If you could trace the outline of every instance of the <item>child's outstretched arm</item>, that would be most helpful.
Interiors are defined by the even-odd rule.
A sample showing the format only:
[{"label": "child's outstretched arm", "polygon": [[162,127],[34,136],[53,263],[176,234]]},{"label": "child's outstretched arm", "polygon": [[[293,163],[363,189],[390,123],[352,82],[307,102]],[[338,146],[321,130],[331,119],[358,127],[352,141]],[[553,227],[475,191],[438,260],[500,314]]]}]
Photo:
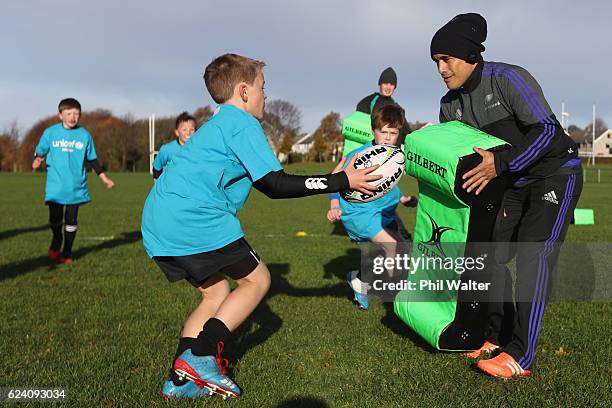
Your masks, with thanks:
[{"label": "child's outstretched arm", "polygon": [[358,156],[354,156],[344,170],[341,170],[345,162],[345,158],[341,161],[331,174],[319,175],[310,175],[304,176],[287,174],[282,170],[270,172],[255,182],[253,186],[270,198],[274,199],[303,197],[312,195],[336,192],[349,189],[357,190],[370,195],[377,187],[368,183],[380,179],[381,175],[369,175],[380,166],[376,165],[365,169],[355,169],[353,164]]}]

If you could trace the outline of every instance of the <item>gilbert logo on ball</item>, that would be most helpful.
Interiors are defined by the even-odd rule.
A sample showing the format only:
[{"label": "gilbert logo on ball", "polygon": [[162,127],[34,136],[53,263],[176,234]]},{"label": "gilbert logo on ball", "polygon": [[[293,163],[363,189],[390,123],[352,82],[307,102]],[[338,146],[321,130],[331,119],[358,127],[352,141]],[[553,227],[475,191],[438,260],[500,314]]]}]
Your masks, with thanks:
[{"label": "gilbert logo on ball", "polygon": [[375,165],[381,165],[369,175],[382,175],[381,179],[370,183],[378,187],[373,194],[365,194],[355,190],[349,190],[341,192],[342,197],[348,202],[359,203],[364,203],[373,201],[383,196],[396,186],[405,171],[405,159],[403,153],[400,148],[392,145],[375,145],[358,153],[354,165],[355,169],[362,169],[371,167]]}]

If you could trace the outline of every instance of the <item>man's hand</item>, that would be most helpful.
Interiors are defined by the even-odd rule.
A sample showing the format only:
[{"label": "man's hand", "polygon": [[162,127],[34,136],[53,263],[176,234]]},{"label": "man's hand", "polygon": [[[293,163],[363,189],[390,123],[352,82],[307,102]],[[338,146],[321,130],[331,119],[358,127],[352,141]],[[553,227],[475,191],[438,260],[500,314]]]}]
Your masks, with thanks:
[{"label": "man's hand", "polygon": [[45,158],[40,156],[36,156],[32,163],[32,168],[33,170],[37,170],[43,162],[45,159]]},{"label": "man's hand", "polygon": [[400,198],[400,203],[405,206],[408,207],[416,207],[418,203],[418,198],[414,196],[411,195],[407,196],[402,195]]},{"label": "man's hand", "polygon": [[482,156],[482,162],[477,166],[463,175],[462,179],[467,180],[462,186],[462,188],[467,190],[468,193],[475,189],[476,189],[475,195],[478,195],[493,178],[497,177],[493,153],[489,152],[475,146],[474,151]]},{"label": "man's hand", "polygon": [[105,173],[100,173],[99,177],[108,189],[110,189],[114,187],[114,183],[111,179],[107,177]]}]

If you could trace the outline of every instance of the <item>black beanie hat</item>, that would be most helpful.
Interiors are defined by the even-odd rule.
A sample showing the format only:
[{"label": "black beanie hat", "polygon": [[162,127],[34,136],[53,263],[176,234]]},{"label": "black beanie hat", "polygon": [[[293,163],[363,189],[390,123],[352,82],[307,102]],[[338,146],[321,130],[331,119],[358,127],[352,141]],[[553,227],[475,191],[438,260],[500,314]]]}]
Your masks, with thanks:
[{"label": "black beanie hat", "polygon": [[482,58],[481,53],[486,49],[482,43],[486,40],[487,32],[487,24],[485,19],[480,15],[476,13],[468,13],[464,14],[459,14],[437,31],[432,39],[430,49],[432,56],[436,54],[444,54],[459,58],[467,62],[472,63],[481,62]]},{"label": "black beanie hat", "polygon": [[397,86],[397,76],[395,71],[391,67],[387,67],[381,74],[378,81],[378,85],[380,85],[384,83],[389,83],[394,85]]}]

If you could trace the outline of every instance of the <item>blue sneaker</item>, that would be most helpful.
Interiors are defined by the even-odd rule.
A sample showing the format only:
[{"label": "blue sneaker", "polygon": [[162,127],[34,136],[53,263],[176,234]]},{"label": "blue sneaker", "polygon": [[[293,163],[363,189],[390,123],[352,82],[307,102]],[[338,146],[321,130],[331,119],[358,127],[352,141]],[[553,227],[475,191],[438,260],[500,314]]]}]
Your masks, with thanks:
[{"label": "blue sneaker", "polygon": [[186,398],[196,398],[205,397],[212,394],[211,390],[205,387],[201,388],[192,381],[188,381],[182,385],[175,385],[171,379],[169,379],[164,383],[161,394],[161,397],[165,399]]},{"label": "blue sneaker", "polygon": [[183,352],[176,360],[173,368],[180,378],[186,378],[193,382],[199,387],[209,388],[213,393],[221,395],[224,399],[228,397],[236,397],[240,396],[241,392],[240,388],[227,376],[227,360],[221,358],[221,352],[224,344],[220,342],[217,348],[217,356],[197,356],[193,355],[190,349]]},{"label": "blue sneaker", "polygon": [[354,299],[358,304],[361,309],[367,310],[369,306],[367,292],[369,288],[369,284],[363,282],[357,277],[358,271],[357,270],[348,272],[346,280],[349,285],[353,291]]}]

